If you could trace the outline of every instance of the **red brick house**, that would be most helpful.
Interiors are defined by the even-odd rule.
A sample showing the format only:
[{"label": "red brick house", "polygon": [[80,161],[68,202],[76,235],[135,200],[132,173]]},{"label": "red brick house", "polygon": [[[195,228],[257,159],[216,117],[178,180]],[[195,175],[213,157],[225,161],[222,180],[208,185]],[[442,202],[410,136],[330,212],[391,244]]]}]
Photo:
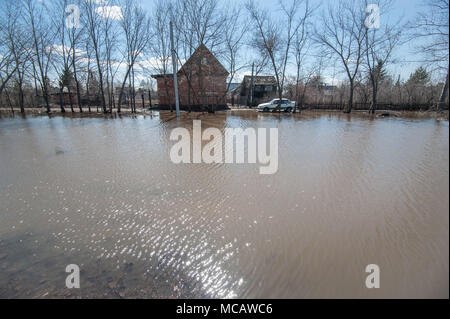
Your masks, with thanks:
[{"label": "red brick house", "polygon": [[[226,100],[226,80],[229,74],[227,71],[205,45],[201,44],[193,54],[179,70],[177,73],[179,90],[180,108],[185,110],[206,109],[218,109],[227,107]],[[160,108],[167,108],[174,107],[174,91],[173,74],[160,75],[151,76],[157,80],[157,86],[159,101]]]}]

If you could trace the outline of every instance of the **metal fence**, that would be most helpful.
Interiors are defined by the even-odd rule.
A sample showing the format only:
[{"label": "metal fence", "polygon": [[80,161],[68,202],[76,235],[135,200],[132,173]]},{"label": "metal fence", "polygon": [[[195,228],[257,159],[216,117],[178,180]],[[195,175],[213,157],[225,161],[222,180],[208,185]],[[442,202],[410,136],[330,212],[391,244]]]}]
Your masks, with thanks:
[{"label": "metal fence", "polygon": [[[437,106],[434,104],[398,104],[382,103],[377,103],[376,110],[406,111],[424,111],[435,108]],[[331,110],[344,110],[347,106],[344,104],[337,104],[327,103],[325,104],[304,104],[302,109],[308,109]],[[370,110],[370,103],[354,103],[352,109],[355,110]],[[448,104],[443,106],[444,111],[449,109]]]}]

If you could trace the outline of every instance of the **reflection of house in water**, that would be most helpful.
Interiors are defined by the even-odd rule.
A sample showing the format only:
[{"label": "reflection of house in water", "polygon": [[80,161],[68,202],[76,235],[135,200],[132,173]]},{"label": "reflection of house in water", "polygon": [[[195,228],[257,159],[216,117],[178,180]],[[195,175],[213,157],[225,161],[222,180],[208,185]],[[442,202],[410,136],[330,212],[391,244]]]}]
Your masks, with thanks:
[{"label": "reflection of house in water", "polygon": [[[226,80],[229,73],[221,64],[213,54],[202,44],[201,44],[192,55],[180,69],[177,73],[179,88],[179,100],[181,109],[200,109],[204,107],[219,109],[220,108],[226,108]],[[152,75],[157,81],[158,95],[160,108],[174,107],[174,85],[172,73],[164,75]]]},{"label": "reflection of house in water", "polygon": [[276,81],[274,76],[253,76],[253,98],[251,92],[252,76],[244,76],[242,83],[237,87],[230,91],[229,96],[231,104],[246,105],[256,106],[258,104],[267,102],[272,99],[276,97],[277,93],[277,86]]}]

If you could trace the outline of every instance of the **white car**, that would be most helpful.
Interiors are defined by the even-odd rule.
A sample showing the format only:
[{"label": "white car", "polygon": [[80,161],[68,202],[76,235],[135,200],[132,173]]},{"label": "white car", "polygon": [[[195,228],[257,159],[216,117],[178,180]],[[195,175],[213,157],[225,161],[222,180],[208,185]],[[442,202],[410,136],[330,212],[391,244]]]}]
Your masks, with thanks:
[{"label": "white car", "polygon": [[296,103],[287,99],[283,99],[281,100],[281,104],[280,106],[279,99],[273,99],[273,100],[267,103],[259,104],[258,106],[258,110],[263,112],[278,111],[278,110],[286,112],[291,112],[294,108]]}]

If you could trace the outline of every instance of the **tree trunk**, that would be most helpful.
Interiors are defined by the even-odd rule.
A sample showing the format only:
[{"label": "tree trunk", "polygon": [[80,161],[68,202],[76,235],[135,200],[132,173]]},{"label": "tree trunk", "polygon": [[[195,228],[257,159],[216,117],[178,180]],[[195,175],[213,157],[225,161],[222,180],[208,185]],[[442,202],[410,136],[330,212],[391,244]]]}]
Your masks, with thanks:
[{"label": "tree trunk", "polygon": [[252,107],[253,105],[253,97],[254,93],[253,91],[254,87],[253,89],[254,83],[254,62],[252,65],[251,77],[250,86],[250,105],[248,106]]},{"label": "tree trunk", "polygon": [[104,91],[104,84],[103,73],[101,69],[101,64],[98,49],[97,43],[95,41],[94,43],[94,47],[97,65],[97,67],[99,75],[99,82],[100,87],[101,99],[103,111],[105,113],[107,113],[105,96]]},{"label": "tree trunk", "polygon": [[19,98],[20,112],[23,114],[25,112],[24,109],[24,99],[23,82],[23,75],[24,74],[20,75],[20,70],[18,70],[19,76]]},{"label": "tree trunk", "polygon": [[89,65],[89,61],[88,63],[88,76],[86,86],[86,92],[88,104],[88,112],[91,113],[91,107],[89,89],[90,80]]},{"label": "tree trunk", "polygon": [[377,98],[377,84],[375,84],[374,86],[373,84],[372,95],[372,99],[371,104],[369,110],[370,115],[371,114],[374,114],[376,110]]},{"label": "tree trunk", "polygon": [[46,105],[47,113],[50,113],[51,111],[49,101],[48,92],[47,94],[47,89],[44,89],[43,92],[44,98]]},{"label": "tree trunk", "polygon": [[148,92],[149,100],[149,110],[153,109],[152,108],[151,92],[151,91],[149,88]]},{"label": "tree trunk", "polygon": [[278,89],[279,91],[279,101],[278,108],[278,112],[281,113],[282,97],[282,89],[280,85]]},{"label": "tree trunk", "polygon": [[74,78],[76,85],[77,98],[78,106],[81,114],[83,112],[82,107],[81,98],[80,85],[77,77],[76,68],[75,56],[76,57],[75,49],[74,47],[73,54],[73,66]]},{"label": "tree trunk", "polygon": [[[111,91],[109,77],[109,69],[107,66],[106,73],[106,88],[108,99],[108,109],[111,114],[112,112],[112,106],[111,95]],[[108,61],[107,63],[109,63]]]},{"label": "tree trunk", "polygon": [[344,111],[344,113],[351,113],[352,108],[353,104],[354,85],[353,81],[350,81],[350,93],[347,107]]},{"label": "tree trunk", "polygon": [[134,64],[132,67],[132,72],[131,81],[132,85],[131,86],[132,98],[132,102],[133,112],[136,113],[136,98],[135,85],[135,81]]},{"label": "tree trunk", "polygon": [[60,88],[60,95],[59,93],[60,99],[60,104],[61,112],[64,113],[65,113],[65,111],[63,99],[62,95],[63,93],[63,88]]},{"label": "tree trunk", "polygon": [[131,70],[130,66],[129,68],[128,66],[124,79],[122,83],[121,88],[119,95],[117,111],[119,114],[121,111],[121,105],[123,97],[123,93],[126,83],[128,77]]},{"label": "tree trunk", "polygon": [[71,91],[69,86],[68,88],[69,97],[69,101],[72,114],[73,113],[74,113],[73,103]]},{"label": "tree trunk", "polygon": [[297,68],[296,83],[295,101],[295,103],[293,113],[296,113],[297,109],[297,107],[299,99],[299,68]]},{"label": "tree trunk", "polygon": [[22,114],[25,113],[24,108],[24,94],[22,86],[22,84],[20,84],[19,87],[19,99],[20,107],[20,111]]}]

